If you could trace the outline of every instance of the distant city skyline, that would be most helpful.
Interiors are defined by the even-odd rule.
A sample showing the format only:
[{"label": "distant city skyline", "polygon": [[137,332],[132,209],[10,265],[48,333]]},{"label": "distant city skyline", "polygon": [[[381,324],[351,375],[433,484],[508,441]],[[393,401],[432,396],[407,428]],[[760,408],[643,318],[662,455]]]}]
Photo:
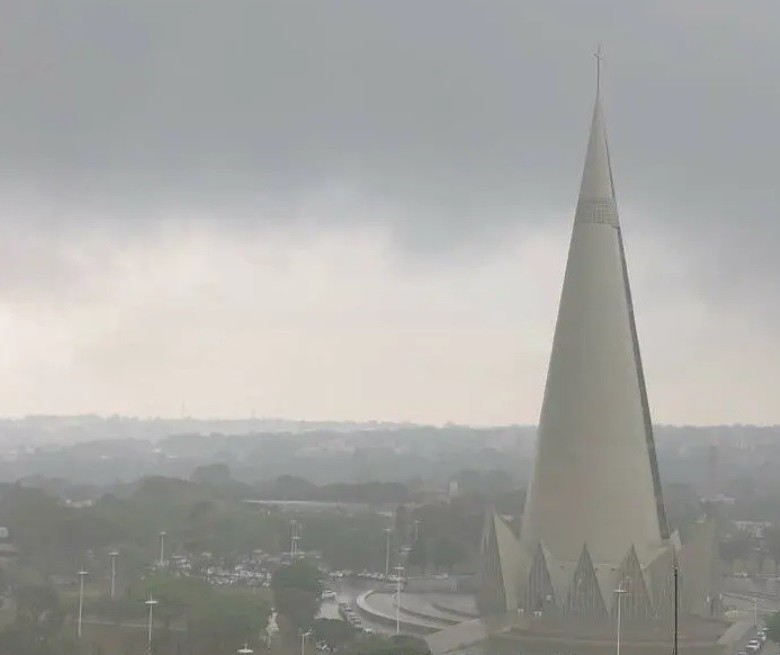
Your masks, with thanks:
[{"label": "distant city skyline", "polygon": [[775,86],[780,4],[759,1],[749,11],[721,0],[662,0],[647,7],[612,0],[477,4],[458,1],[291,3],[278,0],[227,8],[145,0],[108,6],[77,0],[55,9],[33,8],[27,0],[9,0],[0,27],[0,376],[0,416],[95,413],[136,416],[377,420],[480,425],[537,424],[539,415],[592,94],[592,51],[600,40],[605,50],[605,97],[637,318],[654,422],[669,424],[780,424],[775,380],[780,364],[780,225],[776,175],[780,162],[780,97]]}]

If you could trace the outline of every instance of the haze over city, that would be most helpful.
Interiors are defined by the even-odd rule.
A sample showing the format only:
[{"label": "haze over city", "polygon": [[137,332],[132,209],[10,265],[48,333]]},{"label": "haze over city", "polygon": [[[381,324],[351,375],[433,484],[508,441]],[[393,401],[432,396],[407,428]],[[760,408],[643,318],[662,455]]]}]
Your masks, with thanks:
[{"label": "haze over city", "polygon": [[7,0],[0,10],[0,626],[0,655],[769,655],[780,646],[780,419],[776,387],[780,341],[778,60],[780,4],[775,2],[563,0],[378,0],[182,2],[178,0]]},{"label": "haze over city", "polygon": [[0,23],[0,189],[2,220],[0,413],[244,416],[500,424],[537,422],[588,118],[595,43],[604,43],[608,119],[646,369],[655,419],[667,423],[775,423],[780,420],[773,382],[780,361],[777,244],[778,95],[776,72],[778,4],[764,1],[745,7],[719,1],[489,3],[443,2],[229,3],[138,2],[113,4],[76,0],[53,7],[28,0],[9,0]]}]

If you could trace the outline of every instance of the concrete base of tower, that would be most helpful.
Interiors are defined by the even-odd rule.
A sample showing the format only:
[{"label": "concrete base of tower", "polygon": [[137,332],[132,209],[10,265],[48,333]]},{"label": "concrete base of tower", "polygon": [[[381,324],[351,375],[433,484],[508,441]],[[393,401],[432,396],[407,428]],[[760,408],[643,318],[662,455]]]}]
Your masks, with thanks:
[{"label": "concrete base of tower", "polygon": [[[519,613],[512,613],[467,621],[435,633],[426,638],[434,655],[457,652],[477,646],[484,652],[499,655],[570,655],[603,655],[616,652],[616,625],[612,622],[585,622],[569,619],[556,619],[536,616],[528,618]],[[681,617],[678,638],[678,651],[680,655],[730,655],[741,650],[748,639],[752,637],[753,627],[750,622],[734,623],[725,620],[688,616]],[[620,655],[668,655],[672,652],[673,628],[669,620],[622,624]]]},{"label": "concrete base of tower", "polygon": [[[582,622],[570,619],[549,619],[542,617],[518,618],[509,629],[493,634],[490,639],[490,652],[503,653],[523,653],[527,655],[559,655],[569,653],[580,655],[602,655],[616,651],[617,626],[611,622],[600,623]],[[750,625],[741,630],[732,630],[733,623],[722,620],[690,616],[681,618],[678,637],[678,651],[680,655],[730,655],[737,650]],[[672,652],[673,628],[669,620],[661,620],[621,625],[620,655],[668,655]]]}]

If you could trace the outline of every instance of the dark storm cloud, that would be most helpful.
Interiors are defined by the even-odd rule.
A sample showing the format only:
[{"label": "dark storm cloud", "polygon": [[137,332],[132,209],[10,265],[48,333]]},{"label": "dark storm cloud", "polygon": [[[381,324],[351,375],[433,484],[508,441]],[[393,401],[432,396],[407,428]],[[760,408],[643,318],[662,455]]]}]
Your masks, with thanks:
[{"label": "dark storm cloud", "polygon": [[774,246],[780,237],[776,175],[780,161],[780,100],[775,75],[780,4],[768,1],[739,5],[716,0],[644,2],[397,0],[391,2],[290,0],[213,2],[69,0],[66,4],[40,0],[6,0],[0,15],[0,171],[8,198],[48,197],[52,205],[28,220],[92,225],[101,219],[122,226],[151,220],[168,210],[216,215],[240,225],[290,221],[302,203],[334,190],[360,198],[361,212],[322,212],[322,223],[388,221],[403,244],[416,247],[469,238],[572,208],[578,179],[593,88],[592,48],[599,39],[606,45],[607,111],[620,198],[635,222],[652,220],[689,242],[716,279],[775,273]]}]

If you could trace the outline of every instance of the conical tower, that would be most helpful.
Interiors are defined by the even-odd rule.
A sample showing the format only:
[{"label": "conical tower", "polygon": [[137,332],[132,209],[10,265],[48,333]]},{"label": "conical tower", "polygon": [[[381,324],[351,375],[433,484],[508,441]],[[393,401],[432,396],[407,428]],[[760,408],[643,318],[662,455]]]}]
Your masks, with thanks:
[{"label": "conical tower", "polygon": [[483,605],[592,621],[615,618],[617,596],[626,620],[646,621],[661,617],[670,611],[672,565],[678,553],[683,571],[683,594],[688,608],[702,614],[715,589],[706,566],[693,563],[711,561],[714,544],[703,524],[701,540],[684,547],[668,534],[649,410],[598,83],[597,92],[555,331],[539,425],[535,463],[525,505],[519,541],[493,512],[483,544]]},{"label": "conical tower", "polygon": [[539,427],[536,459],[523,519],[522,541],[529,549],[540,542],[558,559],[577,561],[585,544],[594,563],[619,563],[632,545],[642,561],[653,555],[668,537],[660,485],[650,415],[640,354],[600,96],[597,92],[551,355]]}]

